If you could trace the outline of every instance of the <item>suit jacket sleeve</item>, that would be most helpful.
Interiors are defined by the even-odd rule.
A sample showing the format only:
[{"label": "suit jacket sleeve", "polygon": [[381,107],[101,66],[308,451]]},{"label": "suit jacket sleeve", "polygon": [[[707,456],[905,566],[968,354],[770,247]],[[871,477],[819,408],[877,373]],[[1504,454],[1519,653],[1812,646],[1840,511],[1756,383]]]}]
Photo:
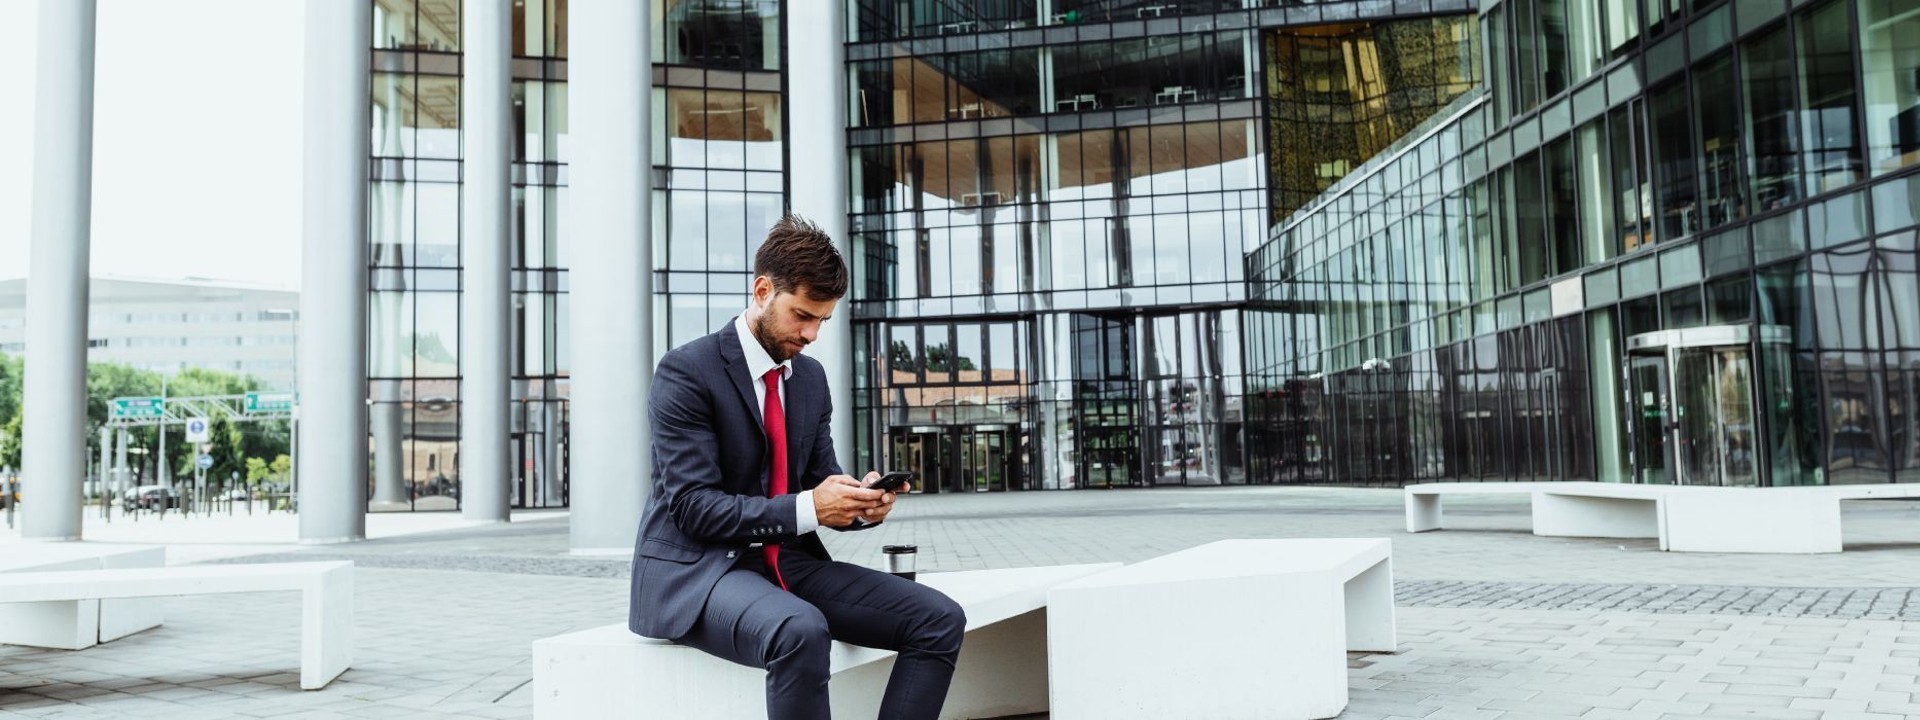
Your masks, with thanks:
[{"label": "suit jacket sleeve", "polygon": [[[696,379],[688,353],[669,353],[656,372],[650,405],[656,493],[661,495],[677,528],[690,538],[713,543],[765,541],[770,533],[793,533],[797,499],[791,494],[770,498],[738,491],[754,492],[758,487],[728,487],[719,463],[719,446],[713,421],[713,392]],[[746,481],[757,485],[758,477]]]}]

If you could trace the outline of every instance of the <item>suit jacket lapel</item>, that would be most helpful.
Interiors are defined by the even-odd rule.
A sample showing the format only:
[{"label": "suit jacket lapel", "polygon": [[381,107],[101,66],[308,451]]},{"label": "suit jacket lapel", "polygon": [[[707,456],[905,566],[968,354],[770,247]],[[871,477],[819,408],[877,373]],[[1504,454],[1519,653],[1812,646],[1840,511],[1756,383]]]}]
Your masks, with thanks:
[{"label": "suit jacket lapel", "polygon": [[764,422],[754,386],[755,379],[751,377],[740,345],[741,341],[731,321],[717,333],[720,354],[726,365],[726,374],[743,402],[756,422],[753,429],[761,432],[764,445],[765,434],[761,426]]}]

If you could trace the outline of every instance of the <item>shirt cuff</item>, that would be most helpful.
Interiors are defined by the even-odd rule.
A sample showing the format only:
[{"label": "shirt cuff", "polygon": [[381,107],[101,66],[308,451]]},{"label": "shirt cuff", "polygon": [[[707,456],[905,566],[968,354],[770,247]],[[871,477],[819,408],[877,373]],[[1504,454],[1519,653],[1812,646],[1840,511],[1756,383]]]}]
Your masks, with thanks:
[{"label": "shirt cuff", "polygon": [[817,531],[819,524],[812,496],[812,490],[806,490],[797,494],[796,503],[796,536]]}]

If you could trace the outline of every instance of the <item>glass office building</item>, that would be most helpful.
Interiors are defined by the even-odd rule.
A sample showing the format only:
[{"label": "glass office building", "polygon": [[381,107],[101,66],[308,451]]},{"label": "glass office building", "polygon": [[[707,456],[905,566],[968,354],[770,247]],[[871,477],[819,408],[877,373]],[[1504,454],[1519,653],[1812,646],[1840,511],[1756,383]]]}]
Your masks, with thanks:
[{"label": "glass office building", "polygon": [[[1256,483],[1396,484],[1429,479],[1578,479],[1772,485],[1906,480],[1920,456],[1911,408],[1920,403],[1920,342],[1909,165],[1920,159],[1920,42],[1905,39],[1920,1],[1340,0],[848,2],[846,14],[851,340],[855,465],[918,470],[928,492]],[[404,488],[406,509],[458,504],[461,62],[458,0],[368,0],[375,8],[370,347],[374,488]],[[743,308],[753,251],[808,168],[788,168],[786,38],[795,31],[780,1],[653,0],[652,143],[656,353],[712,331]],[[529,508],[567,503],[569,266],[567,189],[568,144],[566,0],[527,0],[513,4],[513,504]]]},{"label": "glass office building", "polygon": [[1257,482],[1395,483],[1437,479],[1490,480],[1568,479],[1743,486],[1910,482],[1920,479],[1920,286],[1915,273],[1915,202],[1920,186],[1920,4],[1906,0],[1679,2],[1509,0],[1482,7],[1485,83],[1272,227],[1268,243],[1250,258],[1249,420],[1279,452],[1256,466]]}]

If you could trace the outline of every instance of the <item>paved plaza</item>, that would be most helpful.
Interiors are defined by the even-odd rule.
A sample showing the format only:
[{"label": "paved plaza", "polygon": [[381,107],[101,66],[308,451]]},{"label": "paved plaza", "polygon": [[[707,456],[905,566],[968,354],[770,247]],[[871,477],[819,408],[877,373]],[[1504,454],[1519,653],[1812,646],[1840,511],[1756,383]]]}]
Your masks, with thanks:
[{"label": "paved plaza", "polygon": [[[1846,553],[1820,556],[1663,554],[1652,541],[1532,537],[1525,497],[1449,498],[1446,531],[1405,534],[1400,491],[1387,489],[1226,487],[908,497],[884,526],[861,533],[822,533],[836,557],[878,567],[882,544],[917,543],[922,572],[1109,561],[1134,561],[1226,538],[1385,537],[1393,540],[1401,652],[1350,656],[1351,704],[1342,719],[1688,718],[1713,717],[1867,720],[1920,717],[1920,501],[1871,501],[1846,504]],[[297,547],[289,516],[188,518],[88,526],[89,537],[111,542],[168,543],[172,563],[349,559],[357,562],[355,664],[323,691],[298,690],[298,598],[292,593],[170,598],[162,627],[78,653],[0,645],[0,718],[530,718],[530,642],[537,638],[625,620],[626,559],[568,556],[564,512],[516,513],[514,524],[470,526],[449,513],[374,517],[367,542],[339,546]],[[1196,608],[1141,608],[1141,613],[1205,612]],[[18,549],[13,535],[0,535],[0,553]],[[1154,668],[1115,668],[1116,680]]]}]

